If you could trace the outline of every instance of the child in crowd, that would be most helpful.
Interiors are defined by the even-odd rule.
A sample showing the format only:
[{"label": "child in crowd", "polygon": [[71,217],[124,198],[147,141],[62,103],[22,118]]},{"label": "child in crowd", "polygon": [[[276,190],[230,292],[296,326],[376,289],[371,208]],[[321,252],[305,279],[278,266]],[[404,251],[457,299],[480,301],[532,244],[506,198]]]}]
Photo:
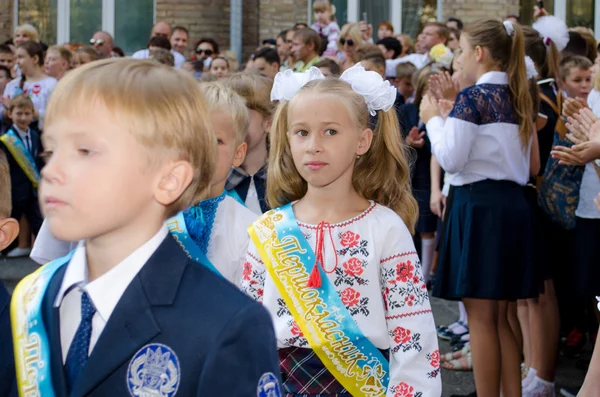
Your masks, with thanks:
[{"label": "child in crowd", "polygon": [[591,61],[585,57],[573,55],[563,58],[560,63],[560,72],[561,82],[560,86],[567,98],[580,98],[586,101],[591,90],[592,86],[592,74],[591,70],[593,65]]},{"label": "child in crowd", "polygon": [[[15,377],[15,371],[13,349],[11,324],[10,315],[10,295],[0,280],[0,391],[0,395],[5,396],[17,396]],[[9,166],[5,155],[0,150],[0,251],[9,246],[19,233],[19,225],[16,219],[11,218],[11,186]]]},{"label": "child in crowd", "polygon": [[336,57],[338,50],[337,41],[340,34],[340,26],[331,18],[334,13],[333,8],[329,0],[315,0],[313,4],[313,9],[315,21],[310,27],[326,39],[327,45],[323,55],[327,56]]},{"label": "child in crowd", "polygon": [[74,58],[74,68],[78,67],[97,60],[100,59],[98,53],[94,48],[89,46],[81,47],[76,51]]},{"label": "child in crowd", "polygon": [[453,174],[451,181],[452,189],[445,235],[441,245],[434,296],[463,301],[469,317],[470,340],[477,395],[490,396],[504,395],[517,396],[521,394],[520,360],[521,352],[508,319],[509,301],[537,297],[539,289],[532,260],[533,249],[531,239],[533,231],[531,211],[523,191],[532,171],[530,161],[534,138],[533,119],[533,106],[526,74],[523,32],[517,24],[493,20],[475,22],[461,34],[459,64],[467,79],[477,81],[476,85],[463,90],[458,96],[450,116],[444,121],[437,101],[427,95],[420,106],[421,118],[426,125],[433,153],[444,170]]},{"label": "child in crowd", "polygon": [[[274,334],[268,313],[223,279],[187,257],[164,225],[165,220],[207,196],[215,165],[216,143],[202,91],[190,76],[154,62],[125,59],[97,61],[71,72],[54,92],[48,107],[47,128],[43,135],[47,162],[42,172],[40,196],[51,234],[64,241],[81,241],[72,255],[51,262],[20,282],[13,296],[12,313],[15,323],[15,351],[20,392],[28,390],[53,390],[56,396],[79,395],[93,396],[150,394],[215,395],[255,396],[270,387],[279,394]],[[28,344],[34,331],[40,342],[39,353],[47,359],[41,367],[28,356]],[[245,360],[230,360],[241,351],[245,352]]]},{"label": "child in crowd", "polygon": [[393,83],[397,88],[399,92],[404,98],[406,104],[414,103],[415,97],[415,88],[413,84],[413,77],[416,73],[417,69],[415,65],[409,62],[399,63],[401,64],[396,65],[395,70],[396,73],[394,78]]},{"label": "child in crowd", "polygon": [[9,46],[5,45],[0,45],[0,65],[7,67],[11,72],[11,79],[16,78],[17,74],[15,68],[16,63],[15,60],[15,56],[12,50]]},{"label": "child in crowd", "polygon": [[341,69],[339,63],[332,59],[328,58],[324,58],[314,65],[321,71],[325,77],[339,77],[341,73]]},{"label": "child in crowd", "polygon": [[44,71],[47,75],[56,79],[60,80],[71,67],[73,56],[72,52],[64,46],[52,46],[47,50],[44,65]]},{"label": "child in crowd", "polygon": [[209,73],[219,79],[224,78],[229,76],[230,70],[229,66],[229,62],[226,58],[218,56],[218,57],[213,58],[211,62],[210,61]]},{"label": "child in crowd", "polygon": [[196,60],[190,60],[185,62],[182,66],[182,70],[183,70],[191,74],[195,79],[199,79],[202,75],[204,70],[204,62]]},{"label": "child in crowd", "polygon": [[30,233],[37,235],[43,221],[38,202],[39,171],[42,166],[40,155],[42,150],[39,134],[36,130],[30,127],[34,117],[35,111],[32,100],[27,95],[19,95],[10,100],[9,105],[6,109],[6,117],[12,120],[12,125],[6,133],[0,137],[2,150],[6,153],[10,169],[12,188],[12,218],[19,219],[25,217],[31,230],[22,232],[19,238],[19,245],[8,253],[8,257],[19,257],[29,255],[31,244]]},{"label": "child in crowd", "polygon": [[269,207],[266,198],[266,185],[268,150],[268,133],[271,127],[272,117],[274,108],[270,98],[271,89],[274,81],[256,73],[238,73],[225,80],[224,84],[234,90],[245,100],[250,119],[246,140],[247,146],[247,151],[245,159],[241,166],[233,168],[226,184],[226,190],[237,200],[247,206],[250,210],[259,215],[267,211]]},{"label": "child in crowd", "polygon": [[[242,288],[269,310],[276,325],[284,392],[290,395],[309,394],[314,396],[363,395],[366,389],[373,395],[404,395],[439,396],[441,392],[438,348],[430,305],[411,235],[417,218],[417,206],[410,190],[410,174],[396,114],[393,108],[397,91],[375,73],[356,65],[338,79],[324,78],[315,67],[305,76],[281,75],[276,78],[272,99],[280,101],[271,133],[271,147],[267,188],[269,204],[276,209],[265,214],[250,228],[251,243],[243,275]],[[351,370],[345,371],[348,365],[335,347],[340,343],[352,358]],[[377,125],[371,125],[369,114],[377,114]],[[309,308],[316,303],[320,307],[318,316]],[[372,96],[358,94],[366,91],[375,92]]]},{"label": "child in crowd", "polygon": [[24,94],[30,97],[35,107],[39,131],[43,130],[43,123],[46,106],[51,93],[56,85],[57,81],[54,77],[50,77],[45,74],[42,69],[44,62],[44,52],[42,46],[36,42],[28,41],[17,46],[16,55],[17,64],[21,72],[21,77],[14,79],[7,84],[4,93],[4,100],[5,104],[11,99],[19,95]]},{"label": "child in crowd", "polygon": [[[195,244],[194,248],[180,239],[179,241],[190,254],[199,249],[199,255],[212,264],[221,275],[234,284],[239,284],[249,241],[247,228],[258,216],[225,193],[225,186],[232,167],[239,167],[244,160],[247,146],[245,140],[249,121],[248,112],[244,100],[234,91],[217,83],[202,83],[202,88],[214,126],[218,144],[216,170],[212,178],[208,198],[184,211],[175,221],[185,225],[191,238]],[[173,222],[169,222],[173,234],[174,231]]]},{"label": "child in crowd", "polygon": [[382,21],[378,26],[377,35],[379,40],[381,40],[385,38],[390,38],[394,36],[394,29],[392,24],[388,21]]}]

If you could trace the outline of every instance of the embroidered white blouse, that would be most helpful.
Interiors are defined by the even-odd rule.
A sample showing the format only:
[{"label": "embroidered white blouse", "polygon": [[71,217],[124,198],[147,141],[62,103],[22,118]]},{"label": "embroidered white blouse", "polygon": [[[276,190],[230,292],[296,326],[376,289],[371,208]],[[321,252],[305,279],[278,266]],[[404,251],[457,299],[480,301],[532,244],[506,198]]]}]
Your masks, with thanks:
[{"label": "embroidered white blouse", "polygon": [[[427,291],[411,235],[400,217],[389,208],[373,203],[364,213],[348,221],[325,227],[323,253],[325,261],[324,269],[347,309],[365,336],[378,348],[384,350],[390,349],[390,380],[387,397],[404,396],[403,391],[410,391],[414,396],[422,392],[422,397],[441,395],[441,383],[439,365],[439,353],[434,321]],[[310,348],[266,270],[251,240],[243,272],[241,286],[242,290],[265,306],[272,316],[279,348],[294,347]],[[315,249],[317,226],[299,223],[299,227],[311,246]]]},{"label": "embroidered white blouse", "polygon": [[510,91],[508,85],[508,74],[501,72],[489,72],[480,77],[475,86],[470,87],[460,92],[450,115],[445,121],[440,117],[433,117],[427,124],[427,133],[431,142],[433,154],[446,172],[453,174],[450,180],[451,185],[460,186],[488,179],[495,180],[511,180],[523,186],[529,181],[531,141],[527,148],[523,148],[519,135],[519,127],[510,99]]}]

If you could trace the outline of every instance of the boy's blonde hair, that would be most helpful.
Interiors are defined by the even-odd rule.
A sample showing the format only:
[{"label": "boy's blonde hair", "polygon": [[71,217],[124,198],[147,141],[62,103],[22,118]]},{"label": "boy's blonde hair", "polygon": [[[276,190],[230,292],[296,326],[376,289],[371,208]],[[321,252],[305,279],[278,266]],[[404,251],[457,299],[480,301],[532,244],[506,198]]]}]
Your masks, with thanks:
[{"label": "boy's blonde hair", "polygon": [[37,112],[33,103],[31,99],[28,95],[22,94],[16,96],[9,101],[9,105],[3,110],[2,114],[4,118],[9,118],[9,113],[13,111],[16,107],[26,108],[30,108],[34,114],[34,118],[37,116]]},{"label": "boy's blonde hair", "polygon": [[31,41],[38,42],[39,40],[39,33],[38,31],[33,25],[29,24],[22,24],[15,29],[15,34],[19,31],[26,35],[29,39]]},{"label": "boy's blonde hair", "polygon": [[249,116],[245,100],[233,90],[217,82],[206,83],[200,83],[200,87],[203,91],[209,112],[222,111],[231,116],[235,130],[236,136],[236,145],[245,141],[249,122]]},{"label": "boy's blonde hair", "polygon": [[[352,178],[354,189],[365,198],[389,207],[401,217],[410,231],[414,233],[418,212],[417,203],[412,194],[410,179],[410,170],[407,158],[406,148],[402,142],[399,124],[395,110],[391,108],[389,112],[379,111],[370,149],[356,161]],[[338,99],[344,102],[350,116],[354,118],[359,129],[369,128],[369,114],[364,97],[358,94],[346,83],[337,79],[312,80],[302,88],[291,101],[284,101],[279,104],[270,134],[271,144],[267,182],[267,197],[270,207],[275,208],[303,198],[307,191],[307,184],[297,170],[292,157],[288,136],[289,126],[289,110],[299,96],[310,92],[328,96],[326,100]]]},{"label": "boy's blonde hair", "polygon": [[593,65],[591,61],[587,58],[582,56],[572,55],[573,56],[568,56],[562,59],[560,63],[560,77],[563,81],[569,76],[571,69],[576,68],[586,70],[591,69]]},{"label": "boy's blonde hair", "polygon": [[409,62],[403,62],[396,65],[396,78],[400,79],[409,77],[412,81],[412,79],[414,75],[417,71],[417,69],[415,65]]},{"label": "boy's blonde hair", "polygon": [[273,114],[275,107],[270,98],[270,94],[273,84],[272,80],[256,72],[243,72],[234,74],[228,78],[222,80],[224,85],[232,89],[246,101],[247,108],[256,111],[266,118],[270,118]]},{"label": "boy's blonde hair", "polygon": [[2,220],[10,217],[11,213],[11,206],[12,202],[11,191],[11,184],[9,167],[7,159],[5,153],[0,149],[0,220]]},{"label": "boy's blonde hair", "polygon": [[210,181],[215,170],[216,154],[216,140],[202,91],[192,77],[186,73],[151,61],[118,58],[93,62],[76,69],[61,80],[53,92],[46,109],[45,122],[46,129],[60,119],[83,115],[82,111],[92,112],[100,106],[104,106],[119,123],[152,153],[148,153],[150,158],[160,160],[168,156],[189,162],[194,170],[192,181],[179,199],[168,207],[168,217],[203,200],[207,195]]},{"label": "boy's blonde hair", "polygon": [[68,62],[68,64],[70,67],[73,59],[73,54],[66,46],[58,45],[54,45],[50,47],[47,49],[46,54],[52,51],[53,51],[57,52],[62,59]]}]

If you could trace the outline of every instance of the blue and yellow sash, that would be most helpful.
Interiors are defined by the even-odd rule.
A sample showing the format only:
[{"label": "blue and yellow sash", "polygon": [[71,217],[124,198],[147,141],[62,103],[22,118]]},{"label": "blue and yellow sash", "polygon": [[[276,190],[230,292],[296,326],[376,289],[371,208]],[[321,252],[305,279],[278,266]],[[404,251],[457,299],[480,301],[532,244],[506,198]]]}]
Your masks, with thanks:
[{"label": "blue and yellow sash", "polygon": [[32,155],[21,140],[11,128],[4,135],[0,136],[0,140],[5,144],[9,151],[36,189],[38,188],[40,177],[35,161]]},{"label": "blue and yellow sash", "polygon": [[221,274],[197,245],[191,237],[188,232],[182,211],[174,217],[167,221],[167,226],[171,234],[183,249],[189,258],[205,266],[215,273],[221,276]]},{"label": "blue and yellow sash", "polygon": [[351,395],[373,397],[385,395],[389,381],[389,363],[382,354],[363,334],[344,305],[325,273],[320,268],[322,285],[319,289],[306,286],[316,258],[314,252],[298,227],[291,204],[269,211],[259,218],[249,229],[249,234],[278,290],[281,294],[288,308],[311,347],[327,368]]},{"label": "blue and yellow sash", "polygon": [[23,279],[17,286],[13,294],[11,305],[11,318],[16,368],[18,391],[20,397],[31,396],[54,397],[50,367],[50,346],[46,330],[43,323],[41,309],[44,296],[48,286],[55,272],[71,259],[72,253],[64,257],[54,260]]}]

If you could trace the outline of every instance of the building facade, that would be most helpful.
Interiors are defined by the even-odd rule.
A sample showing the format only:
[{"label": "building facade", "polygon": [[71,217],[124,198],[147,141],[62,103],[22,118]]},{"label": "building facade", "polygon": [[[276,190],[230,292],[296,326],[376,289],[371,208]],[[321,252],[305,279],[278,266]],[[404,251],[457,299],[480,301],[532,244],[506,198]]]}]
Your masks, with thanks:
[{"label": "building facade", "polygon": [[[175,26],[185,26],[190,32],[190,50],[200,37],[214,37],[224,49],[241,44],[240,52],[247,56],[266,38],[274,38],[281,30],[289,28],[296,22],[310,22],[312,18],[311,0],[0,0],[0,39],[8,39],[17,25],[30,22],[40,30],[43,40],[49,43],[60,43],[71,42],[86,43],[96,30],[105,30],[113,34],[116,44],[129,53],[146,46],[151,28],[155,21],[166,21]],[[466,22],[484,18],[503,18],[509,15],[520,15],[524,23],[530,23],[534,0],[331,0],[336,8],[336,17],[340,25],[366,18],[375,27],[383,20],[391,21],[396,31],[416,36],[423,23],[437,19],[443,20],[456,15]],[[564,18],[570,26],[587,26],[600,33],[600,0],[545,0],[545,6],[549,12]]]}]

